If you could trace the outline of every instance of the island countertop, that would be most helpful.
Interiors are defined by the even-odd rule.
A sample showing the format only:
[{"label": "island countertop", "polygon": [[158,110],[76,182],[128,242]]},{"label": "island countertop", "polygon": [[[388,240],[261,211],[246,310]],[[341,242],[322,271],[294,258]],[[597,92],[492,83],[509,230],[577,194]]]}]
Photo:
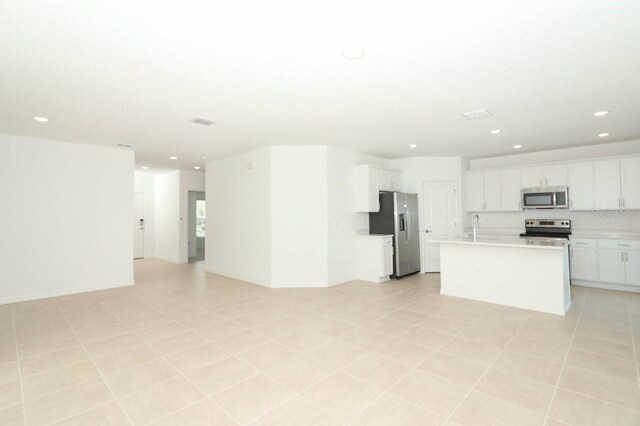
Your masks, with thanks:
[{"label": "island countertop", "polygon": [[519,238],[505,239],[488,239],[480,237],[476,238],[476,239],[464,237],[456,237],[458,238],[438,239],[428,240],[427,243],[456,244],[482,246],[510,247],[521,248],[561,250],[570,244],[570,240],[539,240]]}]

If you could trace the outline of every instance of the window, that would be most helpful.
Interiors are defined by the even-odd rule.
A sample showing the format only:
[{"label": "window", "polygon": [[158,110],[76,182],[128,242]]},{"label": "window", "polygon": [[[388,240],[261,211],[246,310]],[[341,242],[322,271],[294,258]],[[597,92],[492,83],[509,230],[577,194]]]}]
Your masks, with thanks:
[{"label": "window", "polygon": [[205,200],[196,200],[196,237],[200,237],[204,238],[206,235],[206,215]]}]

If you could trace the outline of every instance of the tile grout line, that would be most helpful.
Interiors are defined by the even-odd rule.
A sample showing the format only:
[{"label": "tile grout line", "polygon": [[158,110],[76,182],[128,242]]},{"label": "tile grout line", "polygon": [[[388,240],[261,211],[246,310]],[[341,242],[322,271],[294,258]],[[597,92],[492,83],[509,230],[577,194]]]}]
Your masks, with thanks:
[{"label": "tile grout line", "polygon": [[573,342],[577,333],[577,329],[578,329],[586,301],[588,300],[589,294],[585,298],[584,303],[580,304],[580,310],[573,333],[571,339],[569,343],[568,349],[563,361],[561,369],[555,384],[554,388],[547,411],[545,418],[547,420],[550,418],[551,410],[559,388],[559,384],[562,378],[562,376],[567,365],[567,361],[573,345]]},{"label": "tile grout line", "polygon": [[[453,417],[463,404],[476,389],[477,386],[491,369],[506,350],[509,345],[526,325],[534,314],[534,311],[528,311],[531,312],[528,318],[516,329],[511,337],[506,344],[502,347],[500,351],[492,362],[474,384],[452,412],[447,418],[445,422],[452,422]],[[513,406],[522,408],[530,412],[530,410],[513,403],[491,395],[494,398]],[[497,310],[497,305],[492,308]],[[483,393],[485,392],[477,391],[479,392]],[[549,404],[551,405],[551,400]]]},{"label": "tile grout line", "polygon": [[15,307],[12,303],[11,308],[11,313],[14,338],[16,361],[18,373],[18,377],[20,392],[21,399],[23,420],[25,425],[27,424],[26,407],[26,402],[24,397],[24,393],[22,377],[20,358],[18,350],[17,334],[17,328],[15,314]]},{"label": "tile grout line", "polygon": [[[127,419],[131,425],[135,424],[129,416],[129,414],[123,409],[115,395],[115,394],[104,377],[102,373],[95,363],[93,359],[87,349],[84,343],[73,328],[68,321],[66,316],[63,310],[60,310],[63,317],[67,325],[71,329],[74,336],[78,341],[85,352],[87,356],[89,361],[94,368],[97,372],[99,377],[102,382],[106,387],[113,398],[113,400],[124,414]],[[88,409],[82,413],[67,417],[66,419],[72,418],[84,413],[88,412],[103,405],[107,405],[107,403]],[[60,419],[57,423],[61,421],[65,419]],[[59,305],[56,303],[59,309]]]},{"label": "tile grout line", "polygon": [[629,295],[626,295],[625,299],[626,303],[627,315],[631,328],[632,349],[633,349],[634,356],[636,368],[636,375],[638,386],[639,391],[640,389],[640,370],[639,361],[640,361],[638,352],[636,348],[635,335],[632,323],[631,322],[631,317],[629,303],[630,303],[629,299]]}]

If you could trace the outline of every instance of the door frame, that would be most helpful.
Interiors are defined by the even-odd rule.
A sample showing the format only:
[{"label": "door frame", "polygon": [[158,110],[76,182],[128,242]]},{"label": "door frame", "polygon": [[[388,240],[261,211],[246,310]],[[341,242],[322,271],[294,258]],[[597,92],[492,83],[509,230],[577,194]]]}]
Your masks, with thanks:
[{"label": "door frame", "polygon": [[[426,201],[425,184],[432,183],[449,184],[453,189],[453,203],[454,229],[452,234],[450,237],[457,235],[460,224],[460,219],[459,212],[460,208],[459,201],[459,189],[456,180],[450,179],[446,180],[425,180],[421,182],[420,193],[420,207],[422,212],[426,212]],[[421,246],[421,273],[439,273],[439,271],[426,271],[427,259],[426,260],[427,253],[426,247],[427,245],[427,237],[425,232],[427,225],[421,214],[420,217],[420,232],[421,236],[420,240]]]}]

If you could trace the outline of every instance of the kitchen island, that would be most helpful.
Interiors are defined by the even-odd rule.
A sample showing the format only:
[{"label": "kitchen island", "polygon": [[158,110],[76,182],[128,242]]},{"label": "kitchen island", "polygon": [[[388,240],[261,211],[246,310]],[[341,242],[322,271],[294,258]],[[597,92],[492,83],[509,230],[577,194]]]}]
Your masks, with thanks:
[{"label": "kitchen island", "polygon": [[432,240],[440,245],[441,277],[441,294],[561,315],[565,315],[571,303],[570,289],[568,241],[539,241],[522,239],[502,240],[488,240],[468,238]]}]

